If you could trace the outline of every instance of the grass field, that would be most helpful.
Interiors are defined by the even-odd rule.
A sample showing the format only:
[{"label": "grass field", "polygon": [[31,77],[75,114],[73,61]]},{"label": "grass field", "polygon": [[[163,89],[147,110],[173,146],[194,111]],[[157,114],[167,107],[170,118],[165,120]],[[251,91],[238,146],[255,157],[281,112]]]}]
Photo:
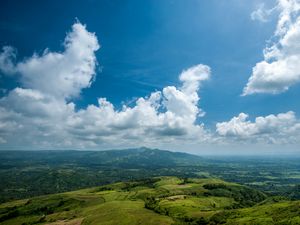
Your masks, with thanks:
[{"label": "grass field", "polygon": [[274,198],[269,198],[260,192],[238,184],[226,182],[218,179],[182,179],[175,177],[159,177],[150,179],[131,182],[121,182],[103,186],[58,194],[46,195],[23,200],[4,203],[0,205],[0,224],[7,225],[44,224],[55,225],[95,225],[99,224],[108,225],[127,225],[144,224],[155,225],[160,224],[164,225],[173,224],[293,224],[300,224],[300,201],[286,201]]}]

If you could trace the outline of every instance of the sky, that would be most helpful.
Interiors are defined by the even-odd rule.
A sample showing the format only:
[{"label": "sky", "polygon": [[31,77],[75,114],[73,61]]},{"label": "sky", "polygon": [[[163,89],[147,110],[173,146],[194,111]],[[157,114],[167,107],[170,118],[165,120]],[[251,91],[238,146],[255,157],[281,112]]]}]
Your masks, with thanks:
[{"label": "sky", "polygon": [[300,141],[300,43],[300,0],[255,0],[251,1],[231,0],[193,0],[189,1],[173,0],[124,0],[22,1],[1,1],[0,17],[0,150],[29,149],[66,149],[97,150],[138,147],[142,146],[203,154],[233,152],[237,153],[288,152],[298,152]]}]

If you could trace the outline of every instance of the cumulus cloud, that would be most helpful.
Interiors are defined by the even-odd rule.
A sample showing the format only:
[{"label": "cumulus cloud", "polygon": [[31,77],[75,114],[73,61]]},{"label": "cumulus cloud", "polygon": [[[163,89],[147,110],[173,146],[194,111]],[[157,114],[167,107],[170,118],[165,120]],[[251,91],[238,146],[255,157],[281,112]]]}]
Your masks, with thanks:
[{"label": "cumulus cloud", "polygon": [[[97,147],[103,144],[113,144],[117,142],[123,144],[136,143],[134,144],[158,141],[167,142],[173,140],[187,139],[191,138],[197,141],[207,138],[208,135],[204,129],[202,124],[196,124],[196,120],[200,110],[197,106],[199,98],[198,94],[194,92],[185,92],[185,88],[196,91],[198,90],[202,76],[208,78],[209,68],[203,65],[199,65],[192,68],[201,78],[185,83],[179,88],[172,86],[165,87],[162,91],[153,92],[149,97],[142,97],[138,99],[133,107],[123,106],[122,110],[116,110],[112,104],[104,98],[98,98],[98,105],[90,105],[85,109],[81,109],[77,112],[73,103],[66,103],[65,99],[43,93],[38,90],[31,89],[17,88],[13,90],[6,96],[0,100],[1,109],[4,114],[12,116],[3,118],[3,121],[9,121],[14,123],[3,125],[3,139],[7,135],[7,140],[16,135],[26,132],[26,136],[21,136],[18,141],[22,142],[22,137],[29,138],[37,142],[40,140],[42,144],[50,144],[54,139],[56,147]],[[16,124],[20,125],[18,129],[12,127]],[[7,132],[9,126],[12,128]],[[185,75],[185,71],[180,75]]]},{"label": "cumulus cloud", "polygon": [[240,140],[245,140],[257,142],[271,143],[282,144],[286,144],[299,143],[300,131],[300,121],[296,117],[294,112],[290,111],[285,113],[281,113],[277,115],[269,115],[265,117],[256,117],[253,123],[249,119],[249,114],[241,113],[237,116],[232,118],[230,121],[226,122],[216,123],[216,129],[217,133],[222,136]]},{"label": "cumulus cloud", "polygon": [[29,58],[14,65],[11,60],[16,58],[14,48],[6,46],[0,56],[0,67],[3,72],[10,73],[20,73],[22,77],[21,81],[24,87],[31,89],[38,90],[44,93],[58,97],[68,98],[78,96],[83,88],[89,87],[95,73],[95,67],[97,63],[96,58],[94,53],[100,48],[95,34],[91,33],[86,30],[85,26],[79,23],[75,23],[72,27],[72,31],[65,37],[64,46],[65,50],[62,52],[50,52],[47,48],[41,56],[36,54]]},{"label": "cumulus cloud", "polygon": [[[183,83],[181,87],[177,88],[173,86],[167,86],[161,91],[154,92],[148,97],[138,99],[134,107],[126,107],[125,105],[121,111],[115,110],[113,105],[104,98],[98,99],[98,106],[91,105],[85,110],[81,110],[68,119],[68,125],[72,132],[80,133],[84,132],[89,133],[94,129],[103,133],[118,135],[125,137],[129,135],[136,138],[149,138],[164,139],[165,137],[176,136],[180,138],[180,136],[189,137],[194,135],[201,139],[201,136],[205,136],[205,132],[202,125],[197,125],[196,120],[198,115],[201,110],[198,107],[199,96],[197,94],[201,81],[208,79],[210,74],[210,68],[201,64],[182,72],[180,78]],[[93,138],[98,139],[97,134]]]},{"label": "cumulus cloud", "polygon": [[300,0],[279,0],[276,8],[280,10],[279,20],[278,21],[276,30],[273,38],[271,44],[264,49],[264,60],[256,64],[245,88],[244,87],[243,95],[248,95],[256,93],[266,93],[277,94],[288,90],[293,85],[300,81],[300,68],[299,64],[300,56]]},{"label": "cumulus cloud", "polygon": [[99,97],[97,105],[91,105],[77,111],[72,99],[80,94],[82,89],[89,87],[94,78],[97,61],[94,53],[99,49],[99,43],[95,34],[88,32],[85,26],[78,22],[74,24],[64,40],[64,52],[52,52],[46,49],[42,55],[35,54],[31,57],[19,62],[12,62],[16,58],[12,47],[5,48],[2,54],[3,69],[6,65],[6,72],[16,73],[20,75],[21,86],[12,90],[5,96],[0,99],[0,133],[2,145],[18,148],[22,146],[41,148],[94,148],[117,145],[121,146],[153,144],[158,141],[164,143],[185,141],[192,139],[198,143],[207,139],[209,135],[205,130],[202,124],[196,123],[197,118],[204,113],[198,106],[200,98],[198,92],[202,82],[210,78],[210,68],[205,65],[199,64],[185,70],[180,74],[179,79],[182,83],[180,87],[168,86],[159,91],[153,92],[148,96],[137,99],[133,107],[124,106],[120,109],[116,109],[107,99]]},{"label": "cumulus cloud", "polygon": [[[197,65],[182,73],[180,77],[193,71],[192,75],[200,76],[194,80],[183,81],[183,85],[179,88],[172,86],[165,87],[163,90],[152,93],[147,97],[141,97],[135,102],[135,106],[131,107],[123,106],[122,110],[116,110],[112,104],[104,98],[99,98],[98,105],[90,105],[85,109],[80,110],[69,117],[66,122],[66,126],[70,134],[79,139],[83,137],[96,144],[102,141],[116,141],[124,143],[135,143],[143,141],[143,143],[154,141],[168,142],[176,138],[178,142],[179,139],[192,138],[201,141],[208,136],[202,125],[195,124],[198,115],[201,110],[197,106],[199,99],[197,92],[201,82],[204,78],[208,79],[210,72],[209,67],[202,65]],[[185,92],[186,88],[193,89],[195,92]]]},{"label": "cumulus cloud", "polygon": [[212,72],[208,66],[201,64],[195,65],[182,71],[179,75],[180,86],[167,86],[144,97],[138,98],[131,107],[123,105],[119,110],[105,98],[100,96],[97,104],[92,104],[78,110],[73,99],[80,95],[82,89],[89,87],[94,80],[97,63],[95,52],[100,48],[96,35],[88,31],[85,26],[78,22],[73,25],[64,42],[64,52],[53,52],[46,49],[42,55],[33,54],[33,56],[18,62],[16,58],[16,50],[11,47],[4,48],[0,58],[1,71],[10,74],[18,73],[21,85],[6,93],[0,100],[0,148],[11,148],[22,149],[26,148],[49,149],[75,148],[80,149],[99,149],[121,147],[143,146],[160,147],[181,147],[205,145],[213,143],[222,145],[229,140],[252,140],[273,143],[278,140],[295,141],[300,140],[299,136],[300,124],[293,112],[256,118],[255,122],[248,121],[248,115],[243,113],[229,121],[217,124],[217,135],[210,131],[200,121],[199,117],[204,116],[204,112],[199,105],[201,99],[199,93],[202,83],[210,78]]}]

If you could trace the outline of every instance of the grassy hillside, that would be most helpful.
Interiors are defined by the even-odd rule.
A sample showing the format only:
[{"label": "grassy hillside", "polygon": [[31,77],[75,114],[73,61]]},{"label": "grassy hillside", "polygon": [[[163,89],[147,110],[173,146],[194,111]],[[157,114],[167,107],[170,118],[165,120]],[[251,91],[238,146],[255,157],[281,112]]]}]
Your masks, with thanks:
[{"label": "grassy hillside", "polygon": [[218,179],[182,179],[175,177],[158,177],[137,181],[116,183],[99,187],[70,192],[42,196],[29,199],[0,204],[0,223],[4,225],[33,224],[69,225],[106,224],[130,225],[139,224],[218,224],[300,224],[300,201],[284,201],[275,198],[271,199],[261,192],[238,184],[226,182]]}]

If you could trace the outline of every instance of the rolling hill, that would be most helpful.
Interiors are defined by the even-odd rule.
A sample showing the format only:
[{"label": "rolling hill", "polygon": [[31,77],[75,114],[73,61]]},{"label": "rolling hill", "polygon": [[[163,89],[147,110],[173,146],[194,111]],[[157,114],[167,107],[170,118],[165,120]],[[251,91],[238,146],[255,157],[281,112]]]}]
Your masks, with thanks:
[{"label": "rolling hill", "polygon": [[268,197],[263,193],[254,189],[234,183],[226,182],[222,180],[209,178],[204,179],[188,178],[182,179],[175,177],[156,177],[154,178],[128,182],[122,182],[70,192],[41,196],[27,199],[4,203],[0,205],[0,223],[4,225],[35,224],[62,225],[76,225],[99,224],[103,225],[124,224],[132,225],[139,224],[151,225],[186,224],[285,224],[300,224],[300,202]]}]

